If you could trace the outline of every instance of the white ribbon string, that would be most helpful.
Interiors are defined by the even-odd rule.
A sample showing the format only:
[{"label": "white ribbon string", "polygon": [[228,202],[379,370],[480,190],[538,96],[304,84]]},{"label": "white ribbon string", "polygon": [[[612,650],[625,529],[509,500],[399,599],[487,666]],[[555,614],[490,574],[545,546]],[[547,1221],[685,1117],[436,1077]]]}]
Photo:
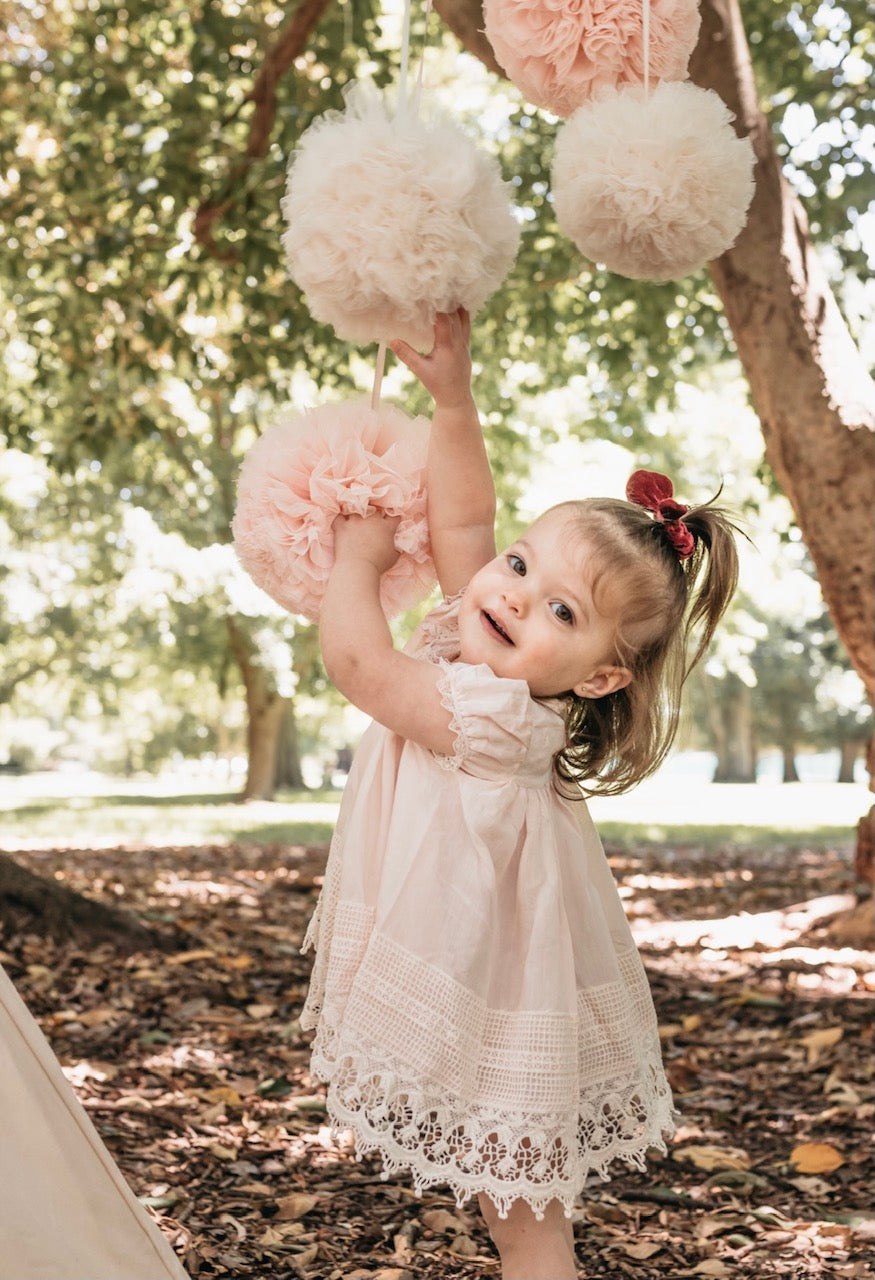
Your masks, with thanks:
[{"label": "white ribbon string", "polygon": [[401,59],[401,65],[399,83],[398,110],[398,117],[402,115],[406,107],[407,79],[408,75],[411,17],[411,0],[405,0],[403,23]]},{"label": "white ribbon string", "polygon": [[425,56],[428,41],[429,21],[432,8],[432,0],[426,0],[424,15],[424,33],[414,97],[414,110],[417,115],[420,107],[424,78]]},{"label": "white ribbon string", "polygon": [[[409,63],[411,12],[411,0],[405,0],[402,35],[401,62],[399,81],[398,102],[396,115],[399,119],[406,110],[407,86]],[[378,348],[371,399],[371,408],[376,411],[379,407],[381,391],[387,356],[387,342],[381,341]],[[418,112],[423,76],[424,58],[421,59],[413,106],[414,113]],[[426,25],[431,6],[431,0],[427,0],[426,15]]]},{"label": "white ribbon string", "polygon": [[378,349],[372,393],[371,398],[371,407],[374,411],[379,408],[381,390],[387,355],[387,342],[381,341]]},{"label": "white ribbon string", "polygon": [[[398,104],[396,115],[399,119],[407,109],[407,86],[409,67],[411,17],[412,0],[405,0],[402,33],[401,64],[399,79]],[[432,8],[432,0],[425,0],[424,19],[425,28],[422,48],[412,102],[412,109],[414,116],[419,114],[424,78],[425,54],[427,45],[429,20]],[[379,407],[381,391],[387,356],[387,342],[381,341],[378,350],[371,399],[371,408],[375,410]]]},{"label": "white ribbon string", "polygon": [[649,54],[650,32],[650,0],[643,0],[643,41],[644,63],[644,85],[645,97],[649,96]]}]

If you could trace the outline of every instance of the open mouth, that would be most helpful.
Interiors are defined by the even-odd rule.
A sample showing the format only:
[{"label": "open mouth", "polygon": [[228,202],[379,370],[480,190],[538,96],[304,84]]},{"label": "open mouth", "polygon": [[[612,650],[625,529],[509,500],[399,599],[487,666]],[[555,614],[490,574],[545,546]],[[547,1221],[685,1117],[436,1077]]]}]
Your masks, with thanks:
[{"label": "open mouth", "polygon": [[494,617],[484,610],[483,615],[489,628],[506,644],[513,645],[513,642],[501,626]]}]

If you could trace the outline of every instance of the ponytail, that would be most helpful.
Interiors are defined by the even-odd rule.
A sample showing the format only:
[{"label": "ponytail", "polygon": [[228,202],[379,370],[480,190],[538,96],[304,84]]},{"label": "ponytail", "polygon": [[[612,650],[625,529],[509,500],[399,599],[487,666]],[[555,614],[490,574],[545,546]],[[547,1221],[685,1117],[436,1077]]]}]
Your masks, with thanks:
[{"label": "ponytail", "polygon": [[566,694],[566,743],[553,762],[559,788],[567,795],[621,793],[653,773],[665,759],[677,734],[683,685],[706,650],[736,588],[739,573],[735,536],[742,533],[728,512],[715,504],[720,492],[708,503],[688,508],[674,500],[668,478],[638,471],[627,489],[633,500],[592,499],[560,505],[573,510],[579,534],[587,546],[587,561],[594,566],[592,586],[595,599],[610,596],[602,612],[616,618],[616,661],[632,672],[630,684],[600,699],[584,699],[573,693]]}]

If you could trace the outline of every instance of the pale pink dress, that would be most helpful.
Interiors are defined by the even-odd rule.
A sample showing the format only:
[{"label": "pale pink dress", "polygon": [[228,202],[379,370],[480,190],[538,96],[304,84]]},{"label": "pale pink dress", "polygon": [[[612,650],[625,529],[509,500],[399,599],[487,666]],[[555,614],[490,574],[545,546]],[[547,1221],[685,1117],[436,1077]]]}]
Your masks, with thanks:
[{"label": "pale pink dress", "polygon": [[380,1151],[386,1173],[408,1170],[417,1189],[446,1182],[459,1201],[486,1192],[504,1213],[516,1198],[528,1202],[538,1214],[555,1198],[569,1210],[588,1173],[601,1174],[617,1156],[641,1167],[648,1147],[661,1147],[672,1126],[672,1099],[662,1068],[655,1015],[645,974],[597,835],[583,803],[563,800],[552,787],[552,758],[565,742],[559,703],[534,701],[525,682],[496,677],[487,666],[458,662],[457,603],[452,601],[431,613],[414,640],[413,653],[442,665],[441,691],[456,733],[455,755],[444,758],[373,723],[362,738],[346,788],[321,898],[306,941],[318,950],[302,1024],[316,1029],[311,1071],[328,1085],[328,1111],[335,1124],[354,1130],[358,1152]]}]

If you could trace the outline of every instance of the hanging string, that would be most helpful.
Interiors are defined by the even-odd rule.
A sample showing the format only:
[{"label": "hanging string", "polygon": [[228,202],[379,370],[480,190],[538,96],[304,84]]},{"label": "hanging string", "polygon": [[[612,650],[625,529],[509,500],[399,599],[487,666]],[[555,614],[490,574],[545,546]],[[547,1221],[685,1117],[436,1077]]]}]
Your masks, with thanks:
[{"label": "hanging string", "polygon": [[371,407],[374,411],[379,408],[381,390],[387,355],[387,345],[386,341],[381,341],[378,348],[374,379],[371,400]]},{"label": "hanging string", "polygon": [[[411,0],[405,0],[403,22],[401,58],[398,98],[397,117],[401,117],[406,110],[407,85],[409,65],[411,14]],[[387,341],[381,341],[378,348],[371,398],[371,407],[374,411],[379,408],[381,391],[387,356]],[[424,57],[420,62],[420,66],[414,100],[414,113],[418,112],[423,73]],[[431,0],[427,0],[426,11],[426,24],[431,6]]]},{"label": "hanging string", "polygon": [[426,0],[424,15],[424,35],[414,96],[414,112],[418,114],[420,106],[424,79],[425,55],[428,41],[429,21],[432,9],[432,0]]},{"label": "hanging string", "polygon": [[405,0],[403,23],[401,59],[397,116],[402,116],[406,106],[407,78],[408,74],[411,16],[411,0]]},{"label": "hanging string", "polygon": [[650,0],[643,0],[643,38],[644,60],[644,87],[645,97],[649,97],[649,55],[650,33]]}]

